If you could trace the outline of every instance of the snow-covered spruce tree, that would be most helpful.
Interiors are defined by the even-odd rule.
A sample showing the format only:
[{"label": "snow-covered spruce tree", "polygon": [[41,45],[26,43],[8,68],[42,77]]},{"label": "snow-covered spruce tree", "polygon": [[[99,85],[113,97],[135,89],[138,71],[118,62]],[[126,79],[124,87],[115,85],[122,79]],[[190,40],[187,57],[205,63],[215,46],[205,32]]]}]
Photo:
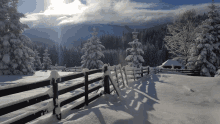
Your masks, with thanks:
[{"label": "snow-covered spruce tree", "polygon": [[21,34],[25,28],[29,27],[25,24],[20,23],[20,18],[24,17],[24,14],[17,12],[17,6],[18,0],[0,0],[0,29],[0,75],[15,75],[32,74],[35,72],[34,71],[31,66],[32,66],[32,62],[34,61],[34,54],[33,50],[28,47],[28,44],[32,41],[27,37]]},{"label": "snow-covered spruce tree", "polygon": [[144,61],[143,57],[140,55],[145,53],[144,52],[142,49],[142,44],[140,42],[139,43],[137,38],[138,32],[136,32],[136,28],[133,33],[132,31],[134,41],[133,39],[133,41],[128,43],[131,47],[132,45],[132,48],[128,48],[127,47],[126,52],[128,52],[131,54],[129,55],[124,59],[128,62],[128,66],[133,67],[138,67],[138,68],[142,66],[142,64]]},{"label": "snow-covered spruce tree", "polygon": [[195,38],[195,42],[191,47],[191,56],[188,61],[187,66],[187,68],[196,69],[200,70],[200,74],[204,76],[214,76],[218,68],[219,64],[219,59],[217,55],[219,54],[220,42],[220,36],[219,38],[220,31],[219,33],[220,25],[220,20],[219,15],[216,8],[217,8],[212,2],[212,5],[208,7],[212,10],[208,13],[209,19],[207,19],[203,22],[202,23],[200,27],[199,27],[201,32],[199,32],[196,39]]},{"label": "snow-covered spruce tree", "polygon": [[42,64],[40,58],[38,54],[39,54],[37,50],[33,51],[35,52],[35,57],[34,66],[34,70],[41,70],[42,68]]},{"label": "snow-covered spruce tree", "polygon": [[50,57],[49,59],[48,49],[43,50],[46,52],[43,54],[43,69],[47,70],[50,69],[52,63]]},{"label": "snow-covered spruce tree", "polygon": [[103,62],[100,60],[98,60],[102,57],[104,57],[104,54],[102,53],[102,49],[106,48],[101,44],[100,40],[97,36],[98,33],[97,33],[95,28],[93,28],[93,33],[91,33],[92,35],[92,37],[85,43],[83,48],[81,49],[84,51],[84,55],[81,57],[82,61],[81,61],[83,69],[84,68],[93,69],[97,69],[102,67],[103,66]]}]

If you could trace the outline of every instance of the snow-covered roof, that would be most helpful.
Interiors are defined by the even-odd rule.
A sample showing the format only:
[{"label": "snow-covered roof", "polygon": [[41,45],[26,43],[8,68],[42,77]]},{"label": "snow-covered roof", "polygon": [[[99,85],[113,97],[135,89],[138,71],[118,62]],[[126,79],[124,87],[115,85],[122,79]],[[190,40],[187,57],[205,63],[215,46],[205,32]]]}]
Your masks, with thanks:
[{"label": "snow-covered roof", "polygon": [[177,61],[168,59],[168,60],[161,64],[163,65],[160,66],[173,66],[171,65],[176,66],[182,66],[182,64],[181,64]]}]

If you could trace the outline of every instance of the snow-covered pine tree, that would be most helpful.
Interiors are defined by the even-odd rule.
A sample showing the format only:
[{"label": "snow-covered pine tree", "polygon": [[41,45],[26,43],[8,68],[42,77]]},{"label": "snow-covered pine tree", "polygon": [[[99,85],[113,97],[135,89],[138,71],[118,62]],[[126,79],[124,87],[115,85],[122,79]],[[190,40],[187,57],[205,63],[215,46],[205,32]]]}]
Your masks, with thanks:
[{"label": "snow-covered pine tree", "polygon": [[24,14],[17,12],[17,6],[18,0],[0,0],[0,11],[1,15],[0,20],[0,75],[15,75],[32,74],[35,72],[34,71],[31,66],[32,66],[32,62],[34,61],[34,54],[33,50],[28,47],[28,44],[32,42],[31,41],[28,37],[21,34],[25,28],[29,27],[25,24],[20,23],[20,18],[24,17]]},{"label": "snow-covered pine tree", "polygon": [[40,58],[38,54],[39,54],[37,50],[33,51],[35,52],[35,57],[34,66],[34,70],[41,70],[42,68],[42,64],[40,60]]},{"label": "snow-covered pine tree", "polygon": [[47,70],[50,69],[52,63],[49,57],[48,50],[48,49],[43,50],[46,52],[43,54],[43,69]]},{"label": "snow-covered pine tree", "polygon": [[81,57],[82,61],[81,60],[82,65],[80,65],[84,68],[93,69],[97,69],[102,67],[103,66],[103,62],[100,60],[98,60],[102,57],[104,57],[104,54],[102,53],[102,49],[106,48],[101,44],[101,43],[98,37],[97,36],[98,33],[97,33],[95,28],[93,28],[93,33],[91,33],[92,35],[92,37],[85,43],[83,48],[81,49],[84,51],[84,55]]},{"label": "snow-covered pine tree", "polygon": [[203,22],[200,27],[199,26],[201,32],[199,32],[196,39],[195,38],[195,42],[191,47],[191,56],[188,61],[189,61],[187,64],[187,68],[196,69],[200,70],[200,74],[204,76],[214,76],[218,68],[219,64],[219,58],[217,58],[217,54],[219,53],[220,43],[219,35],[220,33],[219,31],[220,27],[220,20],[219,15],[216,8],[217,8],[212,2],[212,5],[208,7],[212,10],[208,13],[209,18],[204,21]]},{"label": "snow-covered pine tree", "polygon": [[128,62],[128,66],[133,67],[138,67],[138,68],[142,66],[142,64],[144,61],[143,57],[140,55],[145,53],[144,52],[142,49],[142,44],[140,42],[139,43],[137,38],[138,32],[136,32],[136,28],[133,33],[132,31],[134,41],[133,39],[133,41],[128,43],[131,47],[132,45],[132,48],[128,48],[127,47],[126,52],[128,52],[131,54],[129,55],[124,59]]}]

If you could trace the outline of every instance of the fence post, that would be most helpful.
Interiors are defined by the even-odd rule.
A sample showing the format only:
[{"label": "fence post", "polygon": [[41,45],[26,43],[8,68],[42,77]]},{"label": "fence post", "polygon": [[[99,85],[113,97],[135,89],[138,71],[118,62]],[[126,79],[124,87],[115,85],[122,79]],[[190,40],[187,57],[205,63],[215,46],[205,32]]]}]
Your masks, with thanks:
[{"label": "fence post", "polygon": [[120,71],[122,78],[123,84],[125,87],[125,83],[123,78],[123,74],[121,68],[121,64],[119,64]]},{"label": "fence post", "polygon": [[148,65],[148,76],[150,72],[149,67]]},{"label": "fence post", "polygon": [[84,85],[85,89],[85,95],[84,93],[85,97],[85,105],[88,106],[88,72],[85,72],[85,84],[84,82],[85,86]]},{"label": "fence post", "polygon": [[116,75],[116,78],[118,85],[119,88],[119,83],[118,78],[116,66],[114,66],[114,70]]},{"label": "fence post", "polygon": [[104,75],[105,73],[104,82],[104,93],[106,94],[110,94],[109,80],[109,76],[106,74],[108,70],[108,66],[106,65],[104,65]]},{"label": "fence post", "polygon": [[123,68],[126,80],[128,86],[128,81],[126,71],[126,67],[124,66]]},{"label": "fence post", "polygon": [[141,77],[143,77],[143,67],[141,67]]},{"label": "fence post", "polygon": [[[61,118],[60,105],[58,103],[58,85],[53,76],[52,79],[53,92],[54,96],[53,94],[53,102],[54,106],[53,111],[53,115],[57,114],[56,115],[57,119],[60,120],[61,120],[62,116]],[[59,74],[57,73],[59,72],[55,71],[56,74]],[[53,70],[52,72],[54,73]]]},{"label": "fence post", "polygon": [[133,70],[134,80],[134,82],[136,77],[135,76],[135,68],[133,66]]}]

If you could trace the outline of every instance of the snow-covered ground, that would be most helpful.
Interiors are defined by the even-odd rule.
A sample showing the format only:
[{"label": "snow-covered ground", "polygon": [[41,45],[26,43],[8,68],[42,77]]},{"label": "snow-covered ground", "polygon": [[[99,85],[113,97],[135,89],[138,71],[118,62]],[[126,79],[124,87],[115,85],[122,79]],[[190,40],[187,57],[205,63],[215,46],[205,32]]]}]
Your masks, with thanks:
[{"label": "snow-covered ground", "polygon": [[[55,117],[50,114],[45,115],[29,123],[36,124],[46,123],[49,124],[93,124],[122,124],[120,123],[129,124],[220,124],[220,77],[208,77],[190,76],[175,74],[162,73],[158,74],[151,74],[148,76],[144,77],[137,81],[129,83],[129,88],[127,87],[121,89],[122,98],[120,100],[116,94],[112,95],[104,95],[95,101],[89,104],[89,106],[78,110],[69,110],[70,105],[65,106],[61,108],[62,114],[62,121],[57,121]],[[0,117],[0,122],[4,121],[28,111],[37,109],[47,104],[47,102],[43,102],[14,112]],[[15,99],[23,98],[22,94],[15,97],[4,97],[0,98],[0,104],[8,102]],[[46,91],[46,88],[40,88],[34,92],[36,93],[41,92],[40,89]],[[67,85],[72,82],[66,82],[62,85]],[[73,92],[68,95],[72,95],[76,93],[76,91]],[[68,72],[61,72],[60,75]],[[29,93],[27,95],[23,94],[25,98]],[[29,94],[34,94],[33,91]],[[60,95],[59,98],[63,98]]]}]

